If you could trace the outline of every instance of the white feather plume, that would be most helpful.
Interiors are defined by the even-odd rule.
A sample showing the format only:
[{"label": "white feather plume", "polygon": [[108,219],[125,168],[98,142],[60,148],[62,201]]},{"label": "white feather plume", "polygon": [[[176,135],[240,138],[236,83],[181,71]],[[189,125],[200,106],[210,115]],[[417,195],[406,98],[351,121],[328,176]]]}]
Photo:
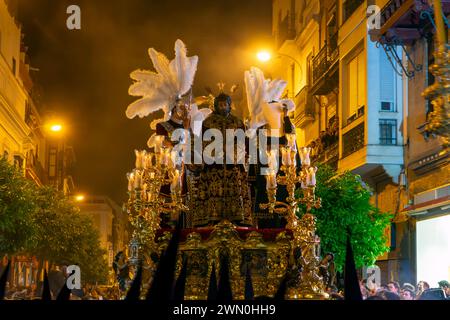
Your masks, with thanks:
[{"label": "white feather plume", "polygon": [[267,124],[269,125],[270,129],[280,129],[282,124],[281,119],[283,112],[283,108],[287,107],[288,113],[293,111],[295,108],[295,103],[289,99],[280,100],[283,93],[287,85],[287,82],[281,79],[269,80],[271,79],[265,79],[262,71],[255,67],[251,67],[250,71],[246,71],[244,80],[246,87],[247,100],[250,119],[250,129],[256,129]]},{"label": "white feather plume", "polygon": [[177,89],[180,95],[184,95],[188,91],[189,91],[192,85],[197,68],[198,58],[197,56],[187,57],[187,50],[185,45],[182,41],[178,39],[175,43],[175,59],[170,62],[170,69],[172,74],[176,75],[176,79]]},{"label": "white feather plume", "polygon": [[199,136],[201,135],[201,131],[203,122],[212,112],[212,110],[208,108],[197,109],[199,108],[196,104],[192,104],[190,113],[191,121],[191,128],[194,135]]},{"label": "white feather plume", "polygon": [[145,97],[137,100],[129,105],[126,111],[126,116],[131,119],[138,115],[141,119],[142,118],[162,108],[166,105],[168,100],[165,96],[159,95],[153,95],[155,96]]},{"label": "white feather plume", "polygon": [[281,79],[276,79],[271,81],[269,80],[265,80],[269,82],[267,84],[266,101],[268,102],[281,100],[280,99],[287,85],[287,82]]},{"label": "white feather plume", "polygon": [[175,103],[176,99],[189,91],[193,83],[197,68],[198,60],[198,56],[188,57],[186,47],[181,40],[177,40],[175,44],[175,58],[171,61],[163,54],[157,51],[153,48],[148,49],[148,53],[156,72],[145,70],[135,70],[129,75],[135,82],[130,86],[128,91],[130,95],[142,97],[129,105],[126,111],[126,116],[131,119],[137,116],[141,118],[162,109],[164,114],[164,118],[154,120],[151,124],[152,129],[156,129],[156,124],[170,119],[170,113]]},{"label": "white feather plume", "polygon": [[263,118],[261,117],[262,113],[262,107],[261,102],[263,99],[261,87],[264,85],[261,81],[260,70],[252,67],[250,70],[245,72],[244,83],[245,81],[248,110],[250,118],[249,129],[255,129],[265,124]]}]

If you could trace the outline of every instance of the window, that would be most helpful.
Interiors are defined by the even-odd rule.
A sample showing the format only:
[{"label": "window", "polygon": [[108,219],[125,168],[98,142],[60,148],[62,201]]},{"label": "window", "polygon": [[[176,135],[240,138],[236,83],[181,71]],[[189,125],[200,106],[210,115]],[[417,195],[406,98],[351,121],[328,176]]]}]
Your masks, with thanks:
[{"label": "window", "polygon": [[306,78],[307,84],[308,86],[312,84],[312,60],[313,54],[314,53],[310,52],[307,57],[307,63]]},{"label": "window", "polygon": [[382,101],[381,102],[381,111],[391,112],[394,111],[393,108],[393,104],[392,102]]},{"label": "window", "polygon": [[397,121],[394,119],[380,119],[380,144],[383,145],[396,145],[397,143]]},{"label": "window", "polygon": [[49,152],[49,177],[53,178],[56,177],[56,173],[57,157],[57,150],[54,148],[52,148]]},{"label": "window", "polygon": [[16,74],[16,67],[17,69],[16,63],[16,59],[14,58],[12,58],[12,71],[15,76]]},{"label": "window", "polygon": [[356,10],[364,1],[365,0],[346,0],[343,5],[343,13],[344,15],[343,20],[346,21]]},{"label": "window", "polygon": [[354,119],[364,113],[359,110],[365,106],[365,97],[366,93],[365,84],[365,62],[364,51],[362,51],[348,63],[347,67],[348,77],[348,90],[347,94],[348,100],[348,119]]},{"label": "window", "polygon": [[380,85],[380,99],[381,101],[380,110],[386,112],[395,112],[394,100],[395,102],[395,76],[393,67],[386,54],[383,50],[379,50],[379,57],[380,61],[379,65]]}]

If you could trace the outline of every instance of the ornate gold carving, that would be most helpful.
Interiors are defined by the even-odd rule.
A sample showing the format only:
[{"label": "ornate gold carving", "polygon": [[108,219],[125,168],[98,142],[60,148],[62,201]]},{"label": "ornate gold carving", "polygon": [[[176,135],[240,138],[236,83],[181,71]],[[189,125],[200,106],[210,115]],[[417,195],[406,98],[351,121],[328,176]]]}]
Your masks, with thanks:
[{"label": "ornate gold carving", "polygon": [[[213,264],[215,265],[217,279],[219,275],[221,255],[228,255],[230,263],[230,279],[234,299],[244,299],[245,277],[246,267],[250,268],[255,296],[273,296],[276,292],[288,266],[289,260],[289,253],[291,248],[289,240],[285,232],[280,232],[277,236],[275,241],[265,242],[261,234],[257,232],[250,232],[245,240],[240,237],[235,226],[227,219],[214,226],[208,240],[202,241],[199,233],[193,232],[188,235],[186,241],[180,245],[176,273],[177,277],[181,270],[183,257],[188,257],[187,268],[188,272],[184,298],[192,300],[203,300],[207,298],[209,282]],[[166,237],[158,242],[160,250],[166,247],[170,237]]]},{"label": "ornate gold carving", "polygon": [[214,223],[225,219],[250,225],[252,224],[252,220],[250,191],[248,186],[246,173],[237,166],[232,167],[231,169],[225,166],[222,168],[208,168],[208,170],[201,172],[198,177],[188,179],[191,191],[189,204],[190,208],[190,220],[193,226],[199,226]]},{"label": "ornate gold carving", "polygon": [[429,133],[434,134],[440,137],[444,148],[448,148],[450,141],[450,125],[449,121],[450,109],[450,59],[449,46],[448,44],[439,46],[434,55],[435,57],[435,63],[429,68],[435,77],[436,80],[434,84],[424,90],[423,96],[432,99],[431,103],[433,107],[433,111],[429,115],[429,120],[425,129]]}]

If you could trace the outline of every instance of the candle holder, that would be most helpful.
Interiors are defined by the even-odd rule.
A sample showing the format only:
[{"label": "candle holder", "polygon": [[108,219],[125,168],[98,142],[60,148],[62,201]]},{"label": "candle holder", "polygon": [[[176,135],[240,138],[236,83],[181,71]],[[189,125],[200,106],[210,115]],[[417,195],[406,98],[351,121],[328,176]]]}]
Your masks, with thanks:
[{"label": "candle holder", "polygon": [[[282,148],[282,160],[283,164],[280,169],[285,175],[277,175],[275,187],[271,186],[267,188],[268,203],[260,204],[260,209],[267,209],[271,214],[275,213],[285,217],[287,221],[286,229],[290,230],[293,236],[291,248],[292,252],[297,248],[301,249],[302,255],[297,264],[301,265],[301,279],[299,286],[291,289],[291,296],[302,299],[322,299],[327,297],[321,277],[317,274],[320,261],[320,240],[316,234],[316,217],[310,213],[311,208],[321,208],[321,199],[315,196],[315,189],[316,181],[315,174],[318,168],[310,166],[309,153],[311,148],[301,148],[299,155],[302,161],[301,171],[297,174],[296,160],[295,162],[296,152],[295,145],[289,144]],[[276,200],[277,185],[285,186],[288,194],[284,202]],[[297,215],[299,203],[305,205],[306,210],[300,219]],[[301,190],[302,194],[302,198],[295,198],[296,190]],[[299,183],[302,188],[296,188]]]},{"label": "candle holder", "polygon": [[[175,220],[181,211],[189,210],[183,202],[183,198],[181,192],[181,180],[183,168],[179,168],[177,159],[172,153],[172,148],[164,146],[164,140],[162,136],[157,136],[155,139],[156,143],[153,152],[143,151],[136,151],[136,167],[131,173],[127,174],[128,180],[128,192],[129,198],[126,206],[130,222],[133,228],[132,244],[140,249],[136,252],[142,252],[148,249],[152,250],[156,250],[155,236],[161,225],[161,215],[169,215]],[[169,199],[161,194],[161,188],[166,185],[170,185],[171,195]],[[138,261],[138,258],[134,258],[133,261]]]}]

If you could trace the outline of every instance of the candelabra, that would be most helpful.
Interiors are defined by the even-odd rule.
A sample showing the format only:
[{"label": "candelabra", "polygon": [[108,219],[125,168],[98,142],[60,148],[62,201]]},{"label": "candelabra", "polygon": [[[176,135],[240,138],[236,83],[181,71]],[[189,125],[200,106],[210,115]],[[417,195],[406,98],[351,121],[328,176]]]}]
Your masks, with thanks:
[{"label": "candelabra", "polygon": [[436,49],[434,54],[435,62],[429,69],[435,77],[435,83],[427,88],[426,88],[422,95],[430,100],[434,110],[428,115],[428,122],[425,128],[427,132],[441,137],[443,147],[447,150],[450,145],[450,136],[449,132],[450,126],[449,118],[450,110],[450,46],[446,35],[447,31],[444,22],[445,17],[442,10],[442,1],[438,0],[434,0],[434,6],[436,26]]},{"label": "candelabra", "polygon": [[[180,212],[187,209],[183,202],[181,191],[183,170],[182,153],[164,144],[164,136],[156,136],[153,151],[135,151],[136,157],[136,167],[132,172],[127,174],[129,199],[127,203],[127,210],[133,230],[131,245],[133,253],[130,262],[136,262],[140,259],[137,253],[143,249],[156,250],[155,238],[156,232],[160,228],[161,220],[161,215],[170,215],[174,221]],[[170,197],[164,196],[161,191],[165,186],[168,190],[170,185]]]},{"label": "candelabra", "polygon": [[[316,217],[309,211],[313,208],[320,208],[322,199],[315,197],[316,175],[317,167],[311,166],[309,153],[311,148],[300,148],[299,153],[301,161],[301,171],[297,172],[296,155],[297,157],[296,139],[295,134],[286,134],[287,144],[280,148],[281,154],[282,164],[280,168],[284,175],[277,175],[278,159],[278,154],[277,150],[270,150],[268,153],[268,165],[269,169],[266,178],[266,187],[268,198],[268,203],[260,205],[261,209],[267,209],[271,214],[275,213],[286,217],[287,223],[286,228],[291,231],[293,236],[292,243],[292,253],[296,248],[300,248],[302,253],[301,258],[295,262],[297,267],[302,270],[298,287],[293,289],[294,293],[291,295],[296,298],[311,299],[326,297],[321,277],[318,274],[318,268],[320,261],[319,254],[320,256],[319,248],[320,240],[316,234]],[[277,201],[276,197],[278,185],[285,186],[288,195],[284,201]],[[297,215],[299,209],[299,204],[305,205],[306,210],[300,219]],[[295,196],[298,184],[300,184],[302,193],[302,197],[298,198]]]}]

